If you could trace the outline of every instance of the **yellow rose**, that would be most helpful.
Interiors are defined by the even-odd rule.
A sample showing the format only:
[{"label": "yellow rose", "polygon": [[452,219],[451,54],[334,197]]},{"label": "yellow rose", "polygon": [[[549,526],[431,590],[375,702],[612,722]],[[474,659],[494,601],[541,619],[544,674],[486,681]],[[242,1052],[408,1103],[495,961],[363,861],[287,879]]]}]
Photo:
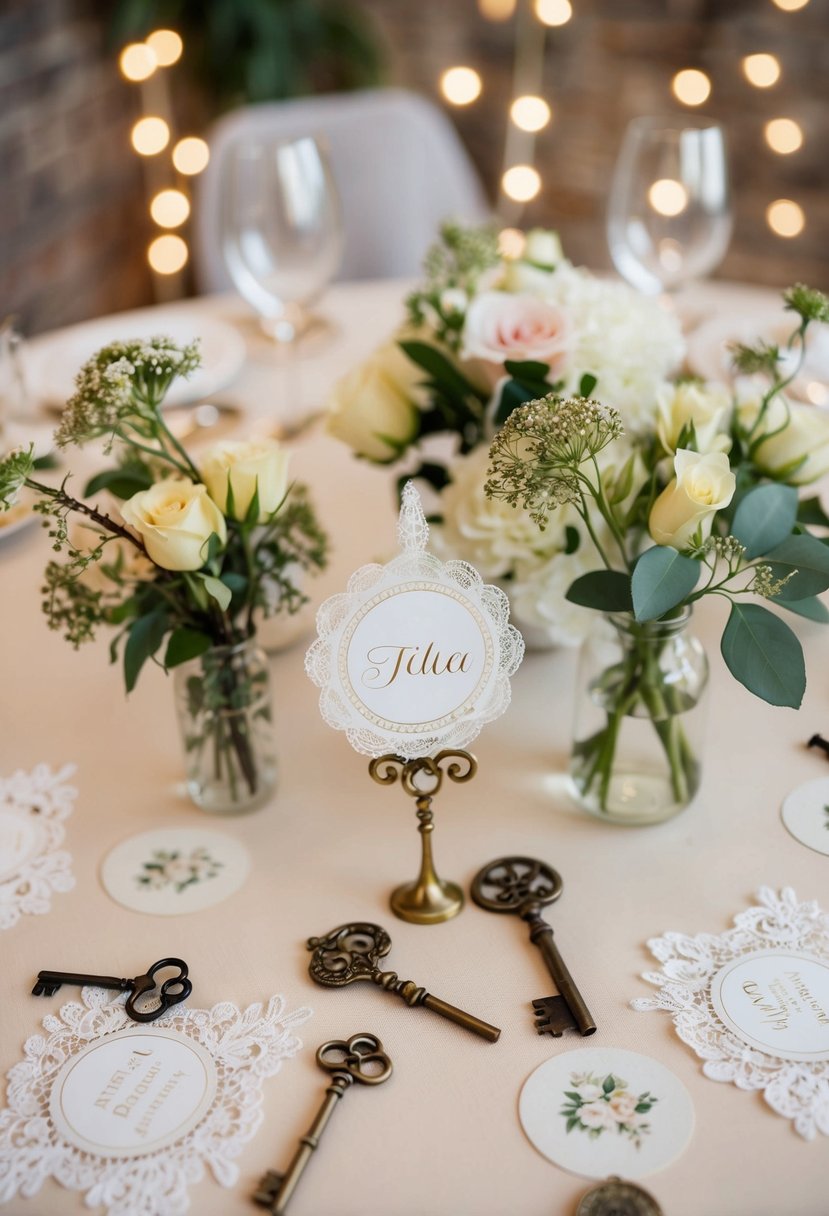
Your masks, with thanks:
[{"label": "yellow rose", "polygon": [[288,454],[277,441],[264,439],[259,441],[223,441],[212,446],[201,456],[200,471],[210,495],[222,512],[227,513],[228,482],[232,488],[233,506],[233,518],[244,520],[254,495],[257,490],[259,507],[258,522],[264,523],[282,502],[287,488]]},{"label": "yellow rose", "polygon": [[727,389],[722,385],[688,382],[677,384],[665,384],[657,391],[657,428],[660,439],[666,451],[674,452],[681,433],[684,427],[693,423],[699,452],[729,449],[730,441],[726,433],[731,411],[731,399]]},{"label": "yellow rose", "polygon": [[[829,471],[829,412],[815,406],[793,404],[783,397],[777,396],[771,402],[753,439],[766,435],[771,436],[759,444],[752,457],[754,463],[762,472],[796,486],[805,485],[817,480]],[[738,417],[743,430],[750,431],[756,420],[761,406],[761,394],[752,386],[743,390],[743,399],[738,402]]]},{"label": "yellow rose", "polygon": [[677,449],[674,461],[676,476],[656,500],[651,510],[649,521],[650,535],[657,544],[671,547],[680,550],[687,546],[699,529],[703,536],[709,534],[715,512],[730,504],[736,485],[736,478],[729,465],[728,457],[722,451],[703,454],[685,449]]},{"label": "yellow rose", "polygon": [[156,483],[146,490],[138,492],[121,505],[121,513],[126,523],[138,532],[152,561],[164,569],[183,571],[197,571],[205,563],[207,542],[211,534],[216,533],[223,546],[226,540],[226,523],[221,511],[209,496],[206,486],[183,479],[169,478]]},{"label": "yellow rose", "polygon": [[376,462],[385,463],[394,460],[415,437],[418,430],[418,410],[415,403],[422,392],[419,386],[425,375],[393,341],[379,348],[365,363],[342,378],[335,387],[330,402],[327,426],[329,433],[351,446],[356,453]]}]

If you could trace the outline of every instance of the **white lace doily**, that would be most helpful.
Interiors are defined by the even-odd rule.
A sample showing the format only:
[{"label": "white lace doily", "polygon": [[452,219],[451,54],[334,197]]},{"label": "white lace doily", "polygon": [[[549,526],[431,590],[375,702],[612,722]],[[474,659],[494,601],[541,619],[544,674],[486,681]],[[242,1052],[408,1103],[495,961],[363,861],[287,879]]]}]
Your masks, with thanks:
[{"label": "white lace doily", "polygon": [[20,769],[7,778],[0,778],[0,929],[8,929],[15,925],[22,914],[44,914],[50,910],[52,892],[67,892],[75,886],[75,880],[71,873],[71,855],[60,848],[65,836],[64,822],[71,813],[78,792],[65,782],[75,771],[74,765],[67,765],[55,772],[43,762],[28,773]]},{"label": "white lace doily", "polygon": [[[8,1072],[7,1109],[0,1111],[0,1204],[17,1196],[34,1197],[49,1176],[68,1189],[84,1192],[87,1207],[105,1206],[110,1216],[178,1216],[189,1208],[188,1186],[201,1181],[207,1165],[217,1181],[225,1187],[235,1184],[239,1172],[235,1159],[260,1126],[263,1080],[279,1071],[282,1061],[295,1055],[302,1045],[292,1030],[311,1015],[307,1008],[288,1013],[282,996],[272,996],[264,1010],[258,1002],[241,1011],[231,1002],[218,1003],[209,1010],[182,1009],[140,1028],[126,1016],[123,996],[110,1000],[102,989],[84,988],[79,1002],[62,1005],[59,1016],[49,1015],[42,1021],[46,1035],[32,1035],[24,1046],[24,1059]],[[92,1042],[129,1028],[142,1030],[170,1028],[190,1038],[212,1057],[218,1078],[212,1104],[199,1122],[173,1145],[149,1154],[121,1158],[84,1152],[61,1136],[50,1116],[50,1096],[54,1082],[69,1058],[82,1052]]]},{"label": "white lace doily", "polygon": [[701,934],[694,937],[674,932],[649,940],[647,945],[662,967],[659,971],[643,973],[643,978],[660,989],[654,997],[633,999],[631,1006],[638,1011],[663,1010],[671,1014],[678,1034],[704,1061],[703,1072],[710,1079],[734,1083],[740,1089],[762,1091],[764,1099],[775,1112],[793,1121],[794,1128],[804,1139],[813,1140],[818,1132],[829,1136],[829,1060],[802,1061],[780,1058],[747,1045],[722,1022],[711,1000],[712,978],[732,960],[755,951],[786,948],[829,961],[829,916],[813,901],[798,903],[793,889],[784,887],[779,896],[767,886],[757,892],[759,904],[735,916],[735,927],[719,935]]}]

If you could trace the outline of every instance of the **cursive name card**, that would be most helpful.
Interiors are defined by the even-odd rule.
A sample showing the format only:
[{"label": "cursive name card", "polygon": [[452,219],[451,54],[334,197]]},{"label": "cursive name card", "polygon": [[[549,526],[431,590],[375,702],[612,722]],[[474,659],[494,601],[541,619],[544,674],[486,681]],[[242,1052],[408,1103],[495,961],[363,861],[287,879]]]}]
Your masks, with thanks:
[{"label": "cursive name card", "polygon": [[713,977],[711,989],[712,1004],[725,1025],[745,1043],[759,1050],[787,1060],[804,1061],[829,1060],[829,962],[809,955],[780,949],[754,952],[731,961]]}]

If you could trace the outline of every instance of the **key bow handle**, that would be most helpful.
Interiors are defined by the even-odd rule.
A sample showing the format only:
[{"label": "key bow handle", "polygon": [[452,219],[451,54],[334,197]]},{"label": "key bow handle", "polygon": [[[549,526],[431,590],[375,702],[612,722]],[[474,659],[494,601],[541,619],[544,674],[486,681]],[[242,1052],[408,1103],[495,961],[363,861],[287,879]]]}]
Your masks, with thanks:
[{"label": "key bow handle", "polygon": [[[135,1021],[145,1023],[158,1019],[171,1007],[185,1000],[192,993],[192,984],[188,977],[188,967],[185,961],[178,958],[165,958],[154,963],[145,974],[137,977],[130,981],[130,993],[125,1006],[128,1016]],[[168,968],[176,968],[179,974],[166,978],[159,987],[159,1004],[157,1008],[143,1011],[137,1007],[137,1001],[143,995],[154,990],[157,986],[155,978],[157,973]]]},{"label": "key bow handle", "polygon": [[347,1073],[352,1080],[363,1084],[374,1085],[380,1084],[387,1080],[393,1071],[392,1061],[383,1049],[382,1042],[375,1036],[369,1033],[362,1033],[353,1036],[347,1040],[332,1040],[321,1045],[316,1054],[316,1061],[321,1068],[334,1073]]}]

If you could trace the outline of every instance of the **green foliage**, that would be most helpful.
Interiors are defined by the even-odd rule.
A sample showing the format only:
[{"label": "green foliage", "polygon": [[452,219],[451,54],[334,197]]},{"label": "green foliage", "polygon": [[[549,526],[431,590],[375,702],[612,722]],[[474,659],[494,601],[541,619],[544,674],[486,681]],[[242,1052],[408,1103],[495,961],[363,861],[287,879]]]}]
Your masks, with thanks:
[{"label": "green foliage", "polygon": [[0,460],[0,507],[7,509],[13,504],[20,489],[24,484],[32,471],[34,462],[33,455],[33,447],[31,444],[28,450],[13,450]]},{"label": "green foliage", "polygon": [[730,532],[744,545],[746,558],[751,559],[767,553],[791,535],[797,520],[798,497],[796,488],[776,483],[767,483],[756,487],[743,496],[734,515]]},{"label": "green foliage", "polygon": [[631,583],[634,614],[637,621],[656,620],[683,603],[695,588],[703,565],[699,561],[685,556],[674,549],[662,546],[654,546],[639,557],[634,568]]},{"label": "green foliage", "polygon": [[210,635],[187,627],[179,627],[172,632],[169,639],[164,658],[164,667],[168,669],[172,668],[201,655],[213,646],[213,640]]},{"label": "green foliage", "polygon": [[780,593],[780,600],[799,600],[819,594],[829,588],[829,548],[816,538],[804,533],[792,536],[765,554],[776,578],[788,578],[786,585]]},{"label": "green foliage", "polygon": [[795,708],[800,707],[806,684],[805,664],[801,646],[795,634],[779,617],[760,605],[734,601],[721,642],[721,653],[732,675],[751,692],[772,705]]},{"label": "green foliage", "polygon": [[154,655],[161,645],[170,623],[163,609],[159,608],[147,614],[139,617],[129,627],[124,653],[124,674],[126,690],[129,694],[134,688],[141,670],[145,662]]},{"label": "green foliage", "polygon": [[803,284],[797,284],[783,293],[784,309],[796,312],[801,318],[802,322],[807,324],[810,322],[829,323],[829,296],[818,290],[810,288]]},{"label": "green foliage", "polygon": [[633,606],[631,594],[631,579],[629,575],[613,570],[596,570],[579,577],[570,585],[565,598],[569,601],[590,608],[613,613],[631,611]]}]

